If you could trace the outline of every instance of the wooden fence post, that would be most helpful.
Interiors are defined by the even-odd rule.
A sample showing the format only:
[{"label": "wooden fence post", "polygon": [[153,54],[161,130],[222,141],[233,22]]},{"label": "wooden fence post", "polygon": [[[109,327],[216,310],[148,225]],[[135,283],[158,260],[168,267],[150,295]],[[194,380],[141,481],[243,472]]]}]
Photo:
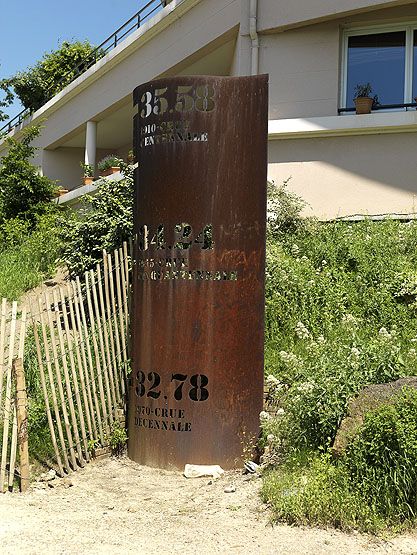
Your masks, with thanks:
[{"label": "wooden fence post", "polygon": [[27,397],[24,370],[21,357],[13,360],[13,370],[16,381],[17,418],[18,432],[18,442],[20,466],[20,473],[21,483],[20,488],[23,493],[28,489],[29,483],[29,463],[28,440],[28,428],[27,405]]}]

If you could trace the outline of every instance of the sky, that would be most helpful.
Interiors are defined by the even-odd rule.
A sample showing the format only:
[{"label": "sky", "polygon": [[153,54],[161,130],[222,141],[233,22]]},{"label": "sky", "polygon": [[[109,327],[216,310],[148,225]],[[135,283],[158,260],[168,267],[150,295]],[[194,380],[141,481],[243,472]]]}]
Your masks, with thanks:
[{"label": "sky", "polygon": [[[42,58],[44,53],[58,48],[63,41],[83,40],[87,39],[93,44],[98,45],[146,4],[149,0],[53,0],[0,0],[0,79],[8,77],[33,65]],[[21,110],[20,104],[16,103],[4,111],[12,117]]]}]

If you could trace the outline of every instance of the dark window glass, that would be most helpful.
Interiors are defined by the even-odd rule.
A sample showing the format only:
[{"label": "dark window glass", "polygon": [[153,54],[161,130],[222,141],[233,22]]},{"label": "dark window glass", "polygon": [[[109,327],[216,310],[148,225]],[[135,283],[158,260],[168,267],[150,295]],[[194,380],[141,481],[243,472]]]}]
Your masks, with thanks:
[{"label": "dark window glass", "polygon": [[370,83],[373,91],[372,96],[377,95],[380,104],[399,104],[404,102],[405,45],[406,37],[405,31],[401,31],[348,37],[347,87],[347,94],[346,101],[347,107],[353,107],[354,90],[356,85]]}]

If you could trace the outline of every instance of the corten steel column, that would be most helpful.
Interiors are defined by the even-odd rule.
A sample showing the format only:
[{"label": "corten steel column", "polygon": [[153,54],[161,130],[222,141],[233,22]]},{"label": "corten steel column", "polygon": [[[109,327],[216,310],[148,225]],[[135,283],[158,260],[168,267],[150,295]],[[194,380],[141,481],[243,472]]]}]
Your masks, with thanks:
[{"label": "corten steel column", "polygon": [[134,258],[132,325],[132,371],[129,390],[129,456],[139,463],[166,468],[182,468],[185,463],[221,465],[228,469],[241,464],[243,453],[259,433],[259,413],[262,409],[263,386],[264,295],[267,142],[267,76],[250,77],[182,77],[161,79],[136,87],[133,100],[139,109],[134,122],[135,153],[137,157],[135,223],[137,241]]}]

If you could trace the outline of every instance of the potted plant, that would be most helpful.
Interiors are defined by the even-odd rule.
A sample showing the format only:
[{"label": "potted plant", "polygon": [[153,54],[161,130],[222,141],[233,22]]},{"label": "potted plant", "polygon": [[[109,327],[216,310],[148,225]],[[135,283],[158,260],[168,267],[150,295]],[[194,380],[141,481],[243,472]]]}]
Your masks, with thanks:
[{"label": "potted plant", "polygon": [[98,168],[101,176],[107,176],[116,173],[120,171],[120,164],[124,161],[116,155],[108,155],[102,159],[98,164]]},{"label": "potted plant", "polygon": [[377,95],[371,96],[372,91],[372,87],[369,82],[365,84],[357,84],[354,91],[354,101],[356,109],[356,114],[370,114],[373,106],[379,104]]},{"label": "potted plant", "polygon": [[59,185],[55,191],[54,196],[56,198],[57,198],[64,195],[65,194],[69,192],[69,190],[64,188],[60,186]]},{"label": "potted plant", "polygon": [[83,175],[84,185],[88,185],[92,183],[94,178],[94,168],[92,165],[86,164],[81,162],[80,165],[82,167],[83,171]]}]

